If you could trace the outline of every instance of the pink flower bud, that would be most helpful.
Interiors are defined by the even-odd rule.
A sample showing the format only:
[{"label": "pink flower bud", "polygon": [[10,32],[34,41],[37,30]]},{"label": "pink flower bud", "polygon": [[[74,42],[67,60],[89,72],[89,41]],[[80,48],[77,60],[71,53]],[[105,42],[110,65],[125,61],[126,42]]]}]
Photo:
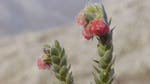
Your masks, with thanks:
[{"label": "pink flower bud", "polygon": [[88,40],[91,40],[89,39],[93,38],[93,34],[90,33],[89,30],[84,28],[84,30],[82,32],[83,36]]},{"label": "pink flower bud", "polygon": [[91,22],[91,24],[90,33],[93,34],[97,35],[102,36],[109,32],[110,30],[108,25],[107,24],[106,25],[104,21],[100,20],[95,20]]},{"label": "pink flower bud", "polygon": [[43,70],[48,69],[50,68],[50,64],[49,64],[45,62],[44,61],[45,55],[42,56],[42,57],[38,59],[37,64],[38,68],[41,69],[45,69]]},{"label": "pink flower bud", "polygon": [[84,16],[82,14],[78,16],[76,20],[77,23],[82,26],[85,27],[87,23]]}]

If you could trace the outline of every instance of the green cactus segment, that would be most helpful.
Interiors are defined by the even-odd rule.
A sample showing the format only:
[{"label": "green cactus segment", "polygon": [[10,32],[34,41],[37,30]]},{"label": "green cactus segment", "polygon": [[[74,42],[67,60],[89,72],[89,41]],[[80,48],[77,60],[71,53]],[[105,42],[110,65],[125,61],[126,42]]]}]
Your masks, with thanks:
[{"label": "green cactus segment", "polygon": [[50,56],[49,57],[49,58],[44,61],[49,62],[51,62],[53,69],[54,73],[55,71],[55,76],[60,82],[60,84],[74,84],[73,81],[74,83],[73,79],[72,72],[70,72],[70,66],[68,66],[67,60],[66,56],[67,57],[65,53],[65,49],[61,47],[58,41],[55,41],[55,44],[51,47],[47,45],[43,47],[45,47],[44,49],[44,53]]},{"label": "green cactus segment", "polygon": [[94,60],[94,61],[97,65],[98,66],[94,66],[94,68],[96,72],[94,74],[95,83],[98,84],[112,84],[114,74],[114,70],[113,66],[114,62],[113,56],[112,53],[113,55],[113,50],[112,46],[113,45],[109,46],[106,44],[99,43],[98,46],[99,44],[98,49],[99,58],[101,59],[98,60]]}]

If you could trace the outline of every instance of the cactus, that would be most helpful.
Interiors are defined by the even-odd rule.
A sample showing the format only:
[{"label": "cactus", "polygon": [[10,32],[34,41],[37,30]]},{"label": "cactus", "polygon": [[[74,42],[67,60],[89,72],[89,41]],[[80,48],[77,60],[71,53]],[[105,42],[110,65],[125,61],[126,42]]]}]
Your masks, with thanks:
[{"label": "cactus", "polygon": [[[113,66],[115,59],[113,56],[113,50],[112,37],[112,33],[113,29],[111,32],[107,34],[105,38],[96,38],[98,39],[98,43],[97,47],[99,58],[98,60],[94,60],[94,61],[97,65],[98,66],[94,66],[94,68],[96,72],[92,74],[94,74],[95,83],[98,84],[112,84],[112,82],[114,78],[114,68]],[[102,39],[104,40],[101,40]]]},{"label": "cactus", "polygon": [[[113,55],[113,48],[112,37],[114,28],[110,29],[111,19],[109,21],[103,4],[95,3],[94,4],[90,4],[79,13],[79,17],[77,17],[77,23],[82,26],[83,26],[83,31],[82,33],[85,39],[90,40],[96,37],[98,41],[97,48],[99,58],[96,60],[93,61],[97,64],[93,66],[95,72],[93,72],[95,83],[96,84],[112,84],[112,83],[114,79],[114,73],[115,73],[113,65],[114,65],[115,58]],[[68,65],[67,61],[67,57],[65,53],[65,49],[61,47],[58,41],[56,40],[53,46],[47,45],[45,45],[43,50],[44,54],[38,61],[38,65],[40,69],[51,69],[51,66],[54,73],[55,73],[55,77],[59,80],[60,84],[74,84],[72,73],[70,70],[71,65]]]},{"label": "cactus", "polygon": [[74,84],[72,73],[71,71],[70,73],[70,67],[72,66],[68,65],[67,61],[67,57],[65,53],[65,49],[61,47],[58,41],[56,40],[54,45],[51,47],[49,45],[45,45],[43,50],[44,52],[48,57],[48,58],[44,60],[45,62],[50,63],[53,68],[53,72],[55,73],[55,77],[59,80],[60,84]]},{"label": "cactus", "polygon": [[113,56],[113,50],[112,37],[113,29],[115,28],[110,29],[111,19],[108,22],[108,18],[104,7],[102,3],[101,4],[97,3],[92,3],[94,4],[90,4],[79,13],[80,18],[79,16],[77,19],[77,23],[82,26],[83,26],[83,35],[85,39],[89,40],[94,38],[95,37],[97,38],[98,42],[97,47],[99,58],[98,60],[94,60],[94,61],[97,65],[94,66],[95,72],[93,73],[95,81],[96,84],[112,84],[112,82],[114,78],[114,70],[113,65],[115,60]]}]

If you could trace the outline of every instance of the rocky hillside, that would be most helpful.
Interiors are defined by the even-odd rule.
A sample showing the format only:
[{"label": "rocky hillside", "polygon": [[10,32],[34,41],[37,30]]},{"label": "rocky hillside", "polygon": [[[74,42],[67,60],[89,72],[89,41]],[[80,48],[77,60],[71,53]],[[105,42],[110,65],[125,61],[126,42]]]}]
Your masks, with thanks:
[{"label": "rocky hillside", "polygon": [[[59,40],[63,47],[65,47],[69,62],[72,66],[71,69],[75,78],[76,84],[89,84],[93,77],[92,74],[93,59],[97,57],[96,50],[96,40],[91,41],[87,41],[82,37],[81,32],[82,28],[76,25],[70,26],[65,26],[58,28],[54,28],[44,32],[31,32],[14,36],[4,37],[0,39],[0,77],[0,84],[53,84],[54,82],[53,72],[48,70],[42,71],[38,69],[36,65],[36,61],[42,54],[42,45],[46,43],[51,44],[56,40]],[[150,16],[149,18],[150,10],[149,12],[150,7],[149,5],[150,1],[146,0],[145,1],[135,0],[127,0],[123,1],[119,0],[113,0],[109,1],[105,1],[106,9],[109,16],[112,16],[113,21],[112,26],[116,26],[114,33],[114,47],[115,49],[114,54],[116,57],[115,69],[116,71],[116,78],[114,84],[149,84],[150,80],[150,43],[149,45],[150,39],[150,35],[149,31],[150,23]]]}]

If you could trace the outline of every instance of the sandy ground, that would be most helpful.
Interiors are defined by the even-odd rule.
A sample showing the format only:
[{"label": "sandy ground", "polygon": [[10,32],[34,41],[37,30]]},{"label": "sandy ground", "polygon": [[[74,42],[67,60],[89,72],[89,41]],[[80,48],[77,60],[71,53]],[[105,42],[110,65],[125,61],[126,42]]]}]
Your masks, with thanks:
[{"label": "sandy ground", "polygon": [[[56,39],[59,40],[63,47],[65,47],[68,58],[69,63],[72,65],[71,69],[73,72],[76,84],[89,84],[93,79],[92,73],[93,59],[96,59],[97,56],[96,51],[96,40],[91,41],[87,41],[82,37],[81,30],[83,29],[76,25],[71,26],[64,26],[60,28],[54,28],[44,32],[31,32],[14,36],[4,37],[0,39],[0,84],[53,84],[55,79],[52,71],[46,70],[45,71],[37,69],[36,63],[37,59],[42,55],[42,46],[47,43],[52,44]],[[113,21],[112,26],[116,25],[116,28],[114,32],[114,54],[117,58],[115,63],[116,77],[114,84],[150,84],[150,46],[149,41],[150,43],[150,31],[149,27],[150,17],[149,18],[150,10],[149,12],[150,7],[149,5],[150,1],[146,0],[145,1],[135,0],[127,0],[123,1],[119,0],[113,0],[111,1],[106,1],[106,8],[108,11],[108,15],[112,17]],[[113,6],[116,4],[118,6]],[[114,5],[108,5],[113,4]]]}]

